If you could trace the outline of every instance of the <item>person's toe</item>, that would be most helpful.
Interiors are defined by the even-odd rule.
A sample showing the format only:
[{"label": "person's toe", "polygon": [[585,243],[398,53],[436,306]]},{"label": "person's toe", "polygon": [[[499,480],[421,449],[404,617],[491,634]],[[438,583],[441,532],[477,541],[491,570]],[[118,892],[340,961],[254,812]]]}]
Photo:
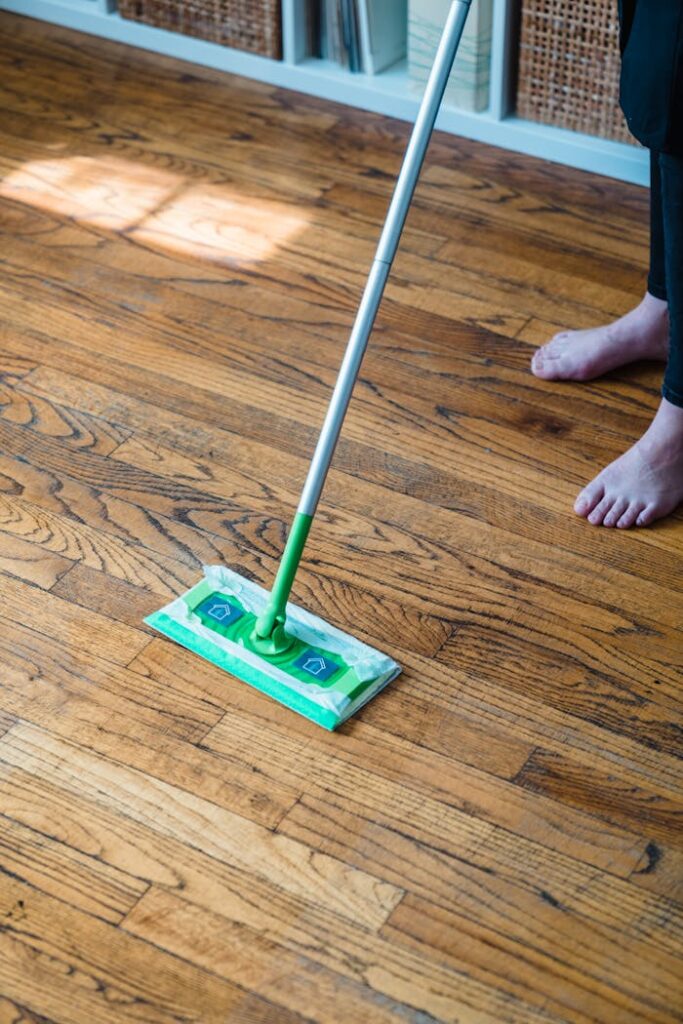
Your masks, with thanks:
[{"label": "person's toe", "polygon": [[629,504],[626,510],[623,512],[616,525],[620,529],[627,529],[632,527],[636,522],[639,516],[644,509],[644,503],[635,501]]},{"label": "person's toe", "polygon": [[604,487],[598,480],[594,480],[580,493],[575,503],[575,511],[579,516],[587,517],[601,500],[604,495]]},{"label": "person's toe", "polygon": [[531,368],[533,373],[537,376],[542,376],[543,372],[547,365],[549,358],[545,348],[541,348],[536,351],[533,356],[531,362]]},{"label": "person's toe", "polygon": [[572,376],[571,366],[566,357],[560,352],[547,351],[536,361],[532,362],[532,372],[538,377],[547,380],[554,380]]},{"label": "person's toe", "polygon": [[588,516],[588,521],[593,525],[601,525],[605,517],[612,507],[614,503],[615,499],[612,495],[605,495],[602,499]]},{"label": "person's toe", "polygon": [[538,370],[547,370],[551,368],[562,355],[563,346],[558,344],[556,337],[536,351],[532,358],[532,368],[535,372]]},{"label": "person's toe", "polygon": [[650,503],[640,512],[637,518],[636,523],[637,526],[647,526],[656,518],[657,512],[655,503]]},{"label": "person's toe", "polygon": [[628,499],[619,496],[606,514],[605,514],[602,525],[606,527],[614,527],[628,507],[629,503]]}]

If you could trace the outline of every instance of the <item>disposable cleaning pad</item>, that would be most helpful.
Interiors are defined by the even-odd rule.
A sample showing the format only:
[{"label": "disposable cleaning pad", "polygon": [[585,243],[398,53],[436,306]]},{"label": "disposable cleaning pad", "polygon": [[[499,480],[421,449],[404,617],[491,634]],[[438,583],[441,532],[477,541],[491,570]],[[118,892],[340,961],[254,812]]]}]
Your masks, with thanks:
[{"label": "disposable cleaning pad", "polygon": [[286,652],[265,657],[254,650],[250,638],[258,617],[268,605],[269,592],[225,567],[204,567],[204,579],[176,600],[144,620],[156,630],[329,730],[334,730],[399,674],[400,668],[393,660],[303,609],[287,603],[286,627],[293,644]]}]

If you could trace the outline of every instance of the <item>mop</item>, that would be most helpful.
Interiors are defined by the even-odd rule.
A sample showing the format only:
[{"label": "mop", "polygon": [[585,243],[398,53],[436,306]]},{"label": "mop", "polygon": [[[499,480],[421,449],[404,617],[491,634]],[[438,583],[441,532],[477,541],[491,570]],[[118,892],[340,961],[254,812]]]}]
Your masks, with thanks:
[{"label": "mop", "polygon": [[469,11],[470,0],[453,0],[363,295],[296,513],[271,592],[224,566],[205,566],[203,579],[183,595],[144,620],[156,630],[327,729],[336,729],[400,673],[400,667],[392,659],[288,601],[359,371],[397,249]]}]

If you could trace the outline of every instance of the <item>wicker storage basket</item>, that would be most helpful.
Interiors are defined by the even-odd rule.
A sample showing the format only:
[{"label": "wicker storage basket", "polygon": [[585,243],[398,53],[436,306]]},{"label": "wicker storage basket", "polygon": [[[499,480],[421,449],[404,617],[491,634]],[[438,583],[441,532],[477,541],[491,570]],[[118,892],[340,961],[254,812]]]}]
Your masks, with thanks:
[{"label": "wicker storage basket", "polygon": [[152,26],[208,40],[276,59],[282,59],[281,0],[118,0],[118,10],[123,17],[142,22]]},{"label": "wicker storage basket", "polygon": [[618,103],[620,66],[617,0],[522,0],[517,114],[524,118],[606,138],[633,142]]}]

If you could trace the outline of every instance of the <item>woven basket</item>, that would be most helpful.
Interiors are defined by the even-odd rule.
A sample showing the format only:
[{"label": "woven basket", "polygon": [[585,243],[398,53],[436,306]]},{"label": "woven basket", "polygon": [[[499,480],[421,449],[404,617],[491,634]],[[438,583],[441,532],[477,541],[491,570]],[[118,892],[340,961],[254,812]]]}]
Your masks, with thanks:
[{"label": "woven basket", "polygon": [[281,0],[118,0],[118,10],[122,17],[142,22],[152,26],[200,38],[276,59],[282,59]]},{"label": "woven basket", "polygon": [[633,142],[618,103],[620,66],[617,0],[522,0],[517,114],[528,119],[610,139]]}]

